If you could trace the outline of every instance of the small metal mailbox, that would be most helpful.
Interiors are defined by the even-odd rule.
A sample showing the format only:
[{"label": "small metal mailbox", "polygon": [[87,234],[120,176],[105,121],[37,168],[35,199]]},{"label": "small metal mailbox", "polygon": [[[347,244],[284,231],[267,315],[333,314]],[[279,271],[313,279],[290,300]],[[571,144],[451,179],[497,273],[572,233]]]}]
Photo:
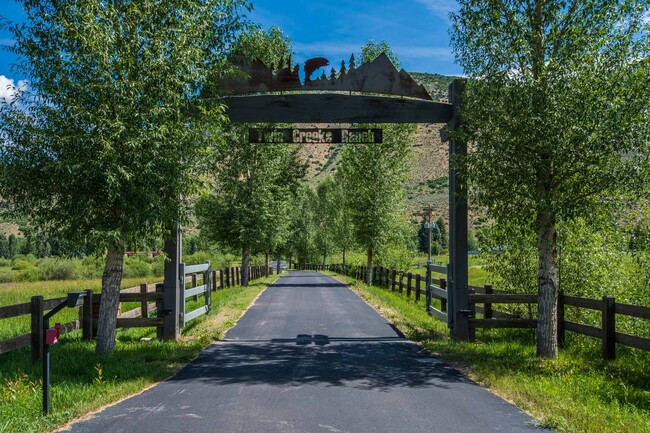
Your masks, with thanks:
[{"label": "small metal mailbox", "polygon": [[57,329],[53,328],[50,328],[45,330],[45,343],[49,345],[57,344],[59,341],[59,337]]}]

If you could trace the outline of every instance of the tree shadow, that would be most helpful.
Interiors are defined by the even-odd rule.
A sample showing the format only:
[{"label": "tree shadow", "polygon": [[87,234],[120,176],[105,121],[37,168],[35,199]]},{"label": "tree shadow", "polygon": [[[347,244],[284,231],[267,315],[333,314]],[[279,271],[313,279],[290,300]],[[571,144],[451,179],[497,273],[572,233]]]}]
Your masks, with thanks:
[{"label": "tree shadow", "polygon": [[385,391],[397,387],[420,388],[448,388],[451,383],[473,383],[456,370],[438,360],[417,345],[399,338],[338,338],[321,335],[299,335],[294,339],[277,339],[261,342],[221,342],[213,345],[174,377],[171,381],[198,381],[215,385],[234,384],[244,384],[249,385],[262,384],[275,386],[296,387],[308,384],[320,384],[337,387],[350,387],[362,390]]}]

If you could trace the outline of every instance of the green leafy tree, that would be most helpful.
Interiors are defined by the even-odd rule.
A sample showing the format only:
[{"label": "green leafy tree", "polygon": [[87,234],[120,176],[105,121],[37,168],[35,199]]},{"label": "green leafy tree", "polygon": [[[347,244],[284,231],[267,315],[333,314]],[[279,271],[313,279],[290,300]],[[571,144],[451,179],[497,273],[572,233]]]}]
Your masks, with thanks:
[{"label": "green leafy tree", "polygon": [[316,247],[322,258],[322,264],[325,265],[327,257],[333,249],[334,245],[333,233],[336,215],[336,210],[334,200],[336,199],[335,192],[336,185],[334,180],[330,175],[319,183],[316,188],[316,203],[314,203],[315,211],[317,218]]},{"label": "green leafy tree", "polygon": [[355,237],[354,224],[349,206],[347,200],[349,198],[347,194],[339,173],[338,171],[334,177],[334,182],[331,195],[332,199],[331,203],[332,219],[332,237],[335,244],[342,254],[342,264],[344,272],[347,268],[346,257],[347,253],[355,247]]},{"label": "green leafy tree", "polygon": [[[372,270],[374,254],[383,247],[387,247],[392,235],[396,233],[403,233],[400,226],[407,223],[402,217],[404,206],[404,184],[408,178],[411,145],[410,137],[414,130],[413,125],[388,124],[384,125],[370,124],[361,124],[354,127],[365,128],[382,127],[385,138],[381,144],[361,144],[347,147],[342,151],[341,165],[339,169],[341,182],[347,197],[346,201],[353,223],[356,243],[367,252],[366,273],[366,283],[370,285],[372,281]],[[383,52],[394,61],[396,57],[386,42],[378,44],[371,41],[363,46],[359,58],[360,64],[371,61]]]},{"label": "green leafy tree", "polygon": [[197,204],[196,211],[202,233],[212,240],[232,248],[238,249],[242,254],[242,285],[248,285],[251,254],[263,252],[267,253],[284,242],[291,222],[289,208],[292,204],[295,192],[304,174],[304,165],[299,162],[297,147],[280,143],[250,143],[248,139],[248,125],[229,126],[226,141],[227,145],[217,152],[213,167],[214,187],[212,192],[202,197]]},{"label": "green leafy tree", "polygon": [[[63,239],[80,247],[92,245],[95,251],[106,252],[96,350],[100,354],[114,351],[117,312],[125,246],[159,238],[186,213],[178,196],[191,196],[198,183],[195,169],[205,154],[211,132],[206,125],[218,125],[222,120],[221,111],[215,102],[209,111],[196,98],[208,74],[220,67],[229,43],[246,22],[241,15],[248,5],[242,0],[169,1],[145,0],[116,0],[40,1],[24,0],[27,22],[8,27],[17,43],[9,49],[20,58],[17,66],[29,80],[33,95],[23,95],[22,103],[29,109],[21,110],[21,103],[1,108],[0,194],[13,208],[55,239]],[[201,118],[186,116],[191,108],[205,113]]]},{"label": "green leafy tree", "polygon": [[388,57],[397,69],[400,69],[401,63],[398,58],[392,50],[388,42],[384,41],[376,42],[371,39],[362,47],[361,52],[357,57],[360,65],[371,62],[377,58],[382,53]]},{"label": "green leafy tree", "polygon": [[532,0],[527,2],[460,0],[460,11],[453,15],[452,41],[457,60],[469,78],[464,101],[465,140],[473,144],[467,163],[471,190],[498,224],[515,224],[532,232],[536,240],[538,309],[537,356],[552,357],[557,356],[556,315],[558,294],[557,223],[580,216],[601,215],[617,202],[614,198],[622,192],[639,193],[641,185],[648,182],[648,139],[650,132],[648,87],[650,68],[647,13],[650,5],[648,0],[599,1]]}]

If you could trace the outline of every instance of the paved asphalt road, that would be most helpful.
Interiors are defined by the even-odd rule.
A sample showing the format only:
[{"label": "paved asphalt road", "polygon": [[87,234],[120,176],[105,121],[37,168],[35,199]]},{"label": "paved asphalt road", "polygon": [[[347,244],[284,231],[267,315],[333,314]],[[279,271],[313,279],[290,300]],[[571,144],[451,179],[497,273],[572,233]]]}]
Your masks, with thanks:
[{"label": "paved asphalt road", "polygon": [[253,306],[227,335],[227,340],[213,344],[177,375],[143,393],[104,410],[90,419],[73,425],[70,430],[75,433],[142,432],[211,432],[286,432],[315,433],[319,432],[482,433],[492,432],[511,433],[539,432],[532,419],[511,405],[486,391],[400,335],[396,329],[350,290],[333,279],[318,273],[292,271],[264,292]]}]

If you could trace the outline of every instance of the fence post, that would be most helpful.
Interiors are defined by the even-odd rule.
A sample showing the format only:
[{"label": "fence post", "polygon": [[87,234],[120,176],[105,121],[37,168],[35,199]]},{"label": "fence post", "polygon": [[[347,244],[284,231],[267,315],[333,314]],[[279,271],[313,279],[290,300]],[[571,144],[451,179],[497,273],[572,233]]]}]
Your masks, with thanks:
[{"label": "fence post", "polygon": [[86,295],[83,301],[81,327],[82,325],[82,339],[85,341],[91,341],[93,337],[92,333],[93,313],[93,290],[85,290]]},{"label": "fence post", "polygon": [[565,311],[564,294],[561,289],[558,294],[557,319],[557,341],[558,347],[564,347],[565,343]]},{"label": "fence post", "polygon": [[415,280],[416,280],[415,299],[417,301],[419,301],[421,296],[421,274],[417,273],[416,276]]},{"label": "fence post", "polygon": [[[197,278],[196,274],[192,274],[191,279],[192,284],[192,288],[195,288],[197,285]],[[194,301],[198,301],[198,295],[193,295],[193,299]],[[202,282],[205,284],[205,281]]]},{"label": "fence post", "polygon": [[[492,303],[485,302],[484,307],[484,318],[489,319],[491,319],[493,315]],[[491,285],[486,284],[485,286],[484,284],[485,295],[489,295],[493,294],[493,289]],[[559,332],[559,327],[558,330]]]},{"label": "fence post", "polygon": [[212,273],[211,278],[211,289],[212,291],[216,291],[217,289],[217,272],[216,270],[212,270],[211,273]]},{"label": "fence post", "polygon": [[42,329],[43,317],[43,296],[33,296],[31,299],[30,313],[31,311],[31,339],[32,361],[35,362],[41,358],[43,353],[43,333]]},{"label": "fence post", "polygon": [[391,292],[396,290],[396,286],[397,272],[394,268],[391,272],[392,276]]},{"label": "fence post", "polygon": [[[448,299],[441,299],[441,311],[443,312],[447,312]],[[440,278],[440,288],[444,290],[447,290],[447,281],[443,278]],[[447,291],[447,296],[449,297],[449,292]]]},{"label": "fence post", "polygon": [[409,297],[410,299],[411,293],[412,275],[412,274],[410,271],[407,276],[407,297]]},{"label": "fence post", "polygon": [[609,360],[614,360],[616,356],[615,347],[615,298],[611,296],[603,296],[602,301],[602,350],[604,359]]},{"label": "fence post", "polygon": [[[143,318],[147,318],[148,316],[148,304],[146,300],[142,300],[140,304],[141,312],[141,317]],[[145,283],[141,283],[140,286],[140,294],[146,294],[147,292],[147,284]]]},{"label": "fence post", "polygon": [[230,287],[230,270],[229,268],[225,268],[225,278],[226,286],[229,287]]},{"label": "fence post", "polygon": [[[470,323],[472,322],[468,322],[468,327],[469,331],[468,333],[469,339],[470,341],[474,341],[476,337],[476,328]],[[476,304],[474,303],[470,300],[469,303],[469,312],[470,310],[469,318],[470,320],[476,317]],[[476,293],[475,289],[471,288],[467,290],[469,295]]]},{"label": "fence post", "polygon": [[403,271],[400,271],[399,276],[399,292],[400,294],[403,293],[403,287],[404,287],[403,283],[403,279],[404,275]]},{"label": "fence post", "polygon": [[236,283],[237,285],[241,285],[240,272],[241,267],[237,267],[235,268],[236,278]]},{"label": "fence post", "polygon": [[224,269],[222,268],[220,269],[219,270],[219,288],[223,289],[224,287]]},{"label": "fence post", "polygon": [[[157,318],[164,317],[165,313],[164,312],[164,301],[156,301],[156,314]],[[159,283],[155,285],[155,293],[164,293],[164,283]],[[158,326],[157,331],[157,338],[162,341],[163,338],[163,328]]]}]

